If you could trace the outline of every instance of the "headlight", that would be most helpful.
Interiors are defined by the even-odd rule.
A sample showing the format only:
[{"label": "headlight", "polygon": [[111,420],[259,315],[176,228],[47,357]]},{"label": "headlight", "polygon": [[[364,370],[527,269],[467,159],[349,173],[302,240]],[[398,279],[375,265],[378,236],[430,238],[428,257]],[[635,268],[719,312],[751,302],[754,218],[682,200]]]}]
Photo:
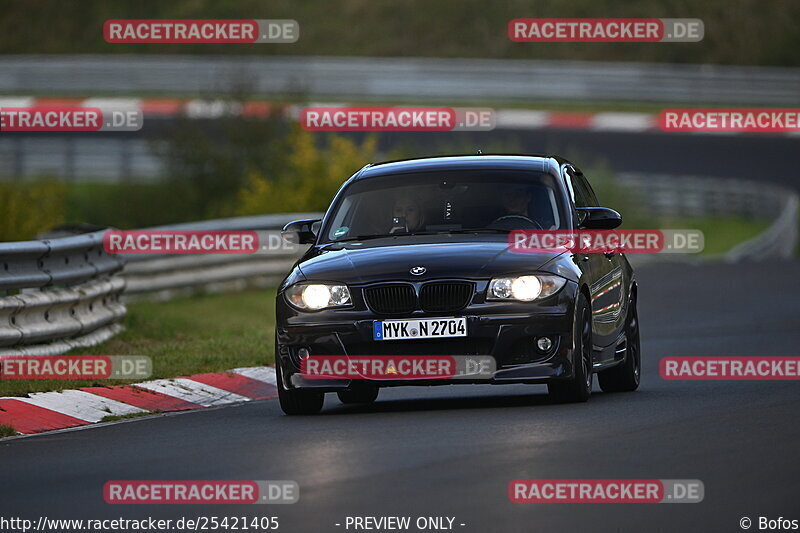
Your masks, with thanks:
[{"label": "headlight", "polygon": [[558,292],[566,284],[566,279],[553,275],[524,275],[514,277],[496,278],[490,281],[487,299],[492,300],[511,300],[529,302],[534,300],[548,297]]},{"label": "headlight", "polygon": [[330,307],[338,307],[347,306],[352,303],[348,287],[346,285],[328,284],[299,284],[289,287],[286,291],[286,297],[290,304],[298,309],[308,311],[315,311]]}]

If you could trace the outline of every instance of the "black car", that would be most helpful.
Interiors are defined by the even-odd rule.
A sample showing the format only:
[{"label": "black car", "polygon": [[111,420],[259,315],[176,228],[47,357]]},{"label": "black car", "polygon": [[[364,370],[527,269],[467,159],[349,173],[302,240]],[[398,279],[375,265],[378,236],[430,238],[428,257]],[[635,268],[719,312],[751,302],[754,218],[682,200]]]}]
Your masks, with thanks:
[{"label": "black car", "polygon": [[[584,174],[570,162],[554,156],[475,155],[425,158],[366,165],[342,185],[322,220],[292,221],[283,230],[310,247],[279,286],[276,309],[276,367],[281,408],[288,414],[311,414],[321,411],[325,392],[336,392],[343,403],[367,403],[376,400],[379,387],[452,383],[547,383],[550,394],[560,401],[581,402],[588,400],[595,372],[603,391],[634,391],[640,380],[639,328],[636,307],[637,285],[628,259],[622,253],[520,253],[509,250],[509,231],[523,229],[612,229],[622,224],[618,212],[600,206]],[[478,380],[433,380],[311,379],[300,371],[302,359],[316,355],[429,356],[456,355],[492,355],[497,366],[491,377]],[[456,324],[444,338],[382,338],[377,323],[433,318],[452,320]]]}]

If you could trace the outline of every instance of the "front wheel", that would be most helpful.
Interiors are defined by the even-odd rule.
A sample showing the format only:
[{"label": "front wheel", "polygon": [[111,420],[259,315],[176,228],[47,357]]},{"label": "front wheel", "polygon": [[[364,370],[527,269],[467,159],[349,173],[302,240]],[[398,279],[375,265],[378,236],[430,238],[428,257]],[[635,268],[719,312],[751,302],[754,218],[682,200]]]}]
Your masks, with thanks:
[{"label": "front wheel", "polygon": [[604,392],[628,392],[636,390],[639,386],[641,370],[640,337],[638,316],[636,300],[632,298],[630,305],[625,327],[626,339],[625,360],[620,364],[598,374],[599,385]]},{"label": "front wheel", "polygon": [[281,367],[280,363],[276,361],[276,373],[278,393],[280,406],[284,413],[288,415],[309,415],[318,414],[322,409],[324,402],[324,393],[312,390],[304,390],[298,389],[286,390],[284,386]]},{"label": "front wheel", "polygon": [[564,380],[555,380],[548,383],[548,389],[551,396],[559,402],[586,402],[591,394],[592,386],[592,346],[591,311],[586,297],[581,292],[576,303],[576,310],[573,331],[574,340],[573,361],[574,372],[572,378]]}]

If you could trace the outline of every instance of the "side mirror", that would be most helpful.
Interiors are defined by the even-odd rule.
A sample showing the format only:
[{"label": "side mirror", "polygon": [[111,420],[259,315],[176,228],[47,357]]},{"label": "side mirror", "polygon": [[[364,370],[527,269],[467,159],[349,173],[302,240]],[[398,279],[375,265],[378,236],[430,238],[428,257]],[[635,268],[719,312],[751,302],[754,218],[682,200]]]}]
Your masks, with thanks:
[{"label": "side mirror", "polygon": [[622,224],[622,218],[620,214],[613,209],[601,207],[589,207],[585,208],[577,208],[580,229],[592,229],[605,230],[617,228]]},{"label": "side mirror", "polygon": [[[286,224],[282,230],[282,235],[285,240],[299,244],[313,244],[317,238],[317,233],[321,224],[321,219],[307,219],[294,221]],[[295,235],[297,236],[295,241]]]}]

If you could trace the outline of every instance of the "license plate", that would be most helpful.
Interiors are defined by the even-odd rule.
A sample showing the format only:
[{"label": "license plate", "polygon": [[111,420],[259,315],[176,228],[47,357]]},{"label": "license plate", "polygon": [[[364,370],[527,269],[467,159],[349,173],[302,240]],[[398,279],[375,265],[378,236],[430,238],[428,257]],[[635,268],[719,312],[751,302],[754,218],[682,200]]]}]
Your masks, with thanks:
[{"label": "license plate", "polygon": [[396,340],[442,338],[463,337],[467,336],[466,318],[442,318],[428,319],[373,321],[373,337],[375,341],[388,340]]}]

